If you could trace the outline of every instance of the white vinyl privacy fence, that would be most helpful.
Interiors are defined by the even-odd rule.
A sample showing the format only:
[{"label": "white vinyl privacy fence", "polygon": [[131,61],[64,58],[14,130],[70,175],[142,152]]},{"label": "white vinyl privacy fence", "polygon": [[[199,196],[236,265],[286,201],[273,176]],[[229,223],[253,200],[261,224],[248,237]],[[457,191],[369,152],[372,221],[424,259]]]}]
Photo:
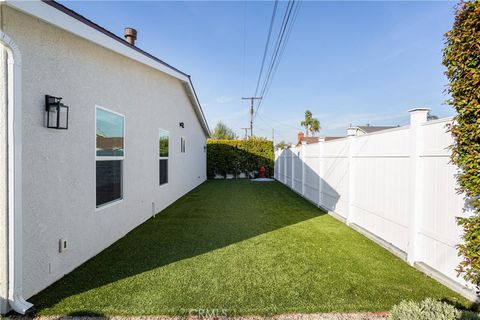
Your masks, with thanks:
[{"label": "white vinyl privacy fence", "polygon": [[452,139],[445,126],[452,122],[451,118],[427,121],[427,109],[412,109],[410,113],[410,125],[363,135],[355,135],[351,129],[347,137],[328,141],[320,139],[319,143],[309,144],[275,151],[275,178],[320,207],[330,212],[354,228],[370,237],[410,263],[470,298],[474,299],[474,292],[466,287],[462,278],[458,278],[455,270],[460,260],[455,246],[461,241],[461,230],[456,224],[455,217],[465,215],[463,197],[456,193],[455,167],[449,163],[450,152],[448,148],[452,143]]}]

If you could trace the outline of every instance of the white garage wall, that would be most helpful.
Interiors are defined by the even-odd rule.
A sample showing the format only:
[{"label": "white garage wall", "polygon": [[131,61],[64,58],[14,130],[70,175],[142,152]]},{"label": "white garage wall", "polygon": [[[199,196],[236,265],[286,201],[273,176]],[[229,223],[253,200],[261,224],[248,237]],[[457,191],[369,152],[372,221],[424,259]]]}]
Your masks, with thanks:
[{"label": "white garage wall", "polygon": [[[460,261],[455,246],[461,242],[461,230],[456,224],[455,217],[465,215],[463,197],[456,193],[456,168],[449,163],[450,154],[448,147],[453,141],[445,126],[452,122],[451,118],[427,121],[427,109],[412,109],[410,125],[363,135],[350,135],[345,138],[326,141],[322,139],[316,144],[304,144],[300,147],[276,151],[276,167],[282,168],[295,166],[294,190],[315,204],[327,210],[353,227],[375,240],[406,260],[469,298],[474,299],[475,295],[471,288],[462,278],[457,277],[456,267]],[[280,168],[277,172],[277,179],[291,187],[289,178],[285,179],[285,175]]]}]

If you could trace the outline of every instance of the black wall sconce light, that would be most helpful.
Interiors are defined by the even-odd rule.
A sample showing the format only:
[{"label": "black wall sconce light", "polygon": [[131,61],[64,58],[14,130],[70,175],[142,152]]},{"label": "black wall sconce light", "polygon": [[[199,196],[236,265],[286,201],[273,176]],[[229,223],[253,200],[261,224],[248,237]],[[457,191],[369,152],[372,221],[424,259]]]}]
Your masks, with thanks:
[{"label": "black wall sconce light", "polygon": [[45,95],[45,106],[47,114],[47,128],[58,129],[68,129],[68,119],[69,107],[61,103],[62,97],[54,97],[49,95]]},{"label": "black wall sconce light", "polygon": [[184,128],[184,122],[180,122],[179,125],[181,128]]}]

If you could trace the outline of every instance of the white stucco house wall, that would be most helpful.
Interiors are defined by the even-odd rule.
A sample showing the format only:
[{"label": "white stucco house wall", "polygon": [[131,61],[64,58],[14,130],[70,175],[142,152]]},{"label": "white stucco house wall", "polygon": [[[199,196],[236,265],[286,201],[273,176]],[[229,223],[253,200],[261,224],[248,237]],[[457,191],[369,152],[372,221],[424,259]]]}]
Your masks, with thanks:
[{"label": "white stucco house wall", "polygon": [[[23,313],[31,306],[26,300],[94,256],[206,179],[206,140],[209,135],[209,128],[188,75],[143,51],[72,11],[54,2],[1,0],[0,5],[0,271],[0,314],[10,309]],[[62,98],[61,102],[68,107],[68,130],[46,128],[46,95]]]}]

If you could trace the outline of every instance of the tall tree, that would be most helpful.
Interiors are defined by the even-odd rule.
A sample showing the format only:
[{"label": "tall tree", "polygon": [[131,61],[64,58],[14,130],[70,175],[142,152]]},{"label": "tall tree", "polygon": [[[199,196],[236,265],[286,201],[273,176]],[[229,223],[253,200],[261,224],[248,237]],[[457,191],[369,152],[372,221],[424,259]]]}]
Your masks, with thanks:
[{"label": "tall tree", "polygon": [[472,214],[466,217],[456,219],[458,223],[463,229],[463,243],[458,245],[459,255],[463,258],[457,270],[466,280],[470,281],[480,289],[480,157],[480,23],[480,0],[462,0],[458,5],[453,29],[446,34],[446,43],[443,62],[447,69],[446,74],[449,80],[448,92],[451,97],[448,102],[457,112],[450,128],[454,141],[452,148],[451,161],[460,168],[457,178],[459,186],[458,191],[464,194]]},{"label": "tall tree", "polygon": [[291,143],[286,142],[282,140],[282,141],[275,145],[277,146],[274,146],[278,149],[284,149],[286,147],[290,147],[291,145]]},{"label": "tall tree", "polygon": [[212,138],[214,139],[221,140],[232,140],[236,139],[236,135],[234,131],[225,124],[222,121],[218,122],[212,134]]},{"label": "tall tree", "polygon": [[306,136],[308,136],[309,128],[311,124],[312,119],[312,115],[311,111],[307,110],[306,109],[304,116],[304,120],[301,121],[301,126],[305,128]]},{"label": "tall tree", "polygon": [[301,126],[305,128],[305,134],[308,138],[310,132],[311,132],[313,136],[321,129],[320,123],[318,119],[313,117],[312,112],[306,109],[304,117],[304,120],[301,121]]},{"label": "tall tree", "polygon": [[310,127],[309,129],[312,134],[312,136],[314,136],[316,135],[314,134],[319,132],[321,128],[319,120],[316,118],[312,118],[311,122]]}]

